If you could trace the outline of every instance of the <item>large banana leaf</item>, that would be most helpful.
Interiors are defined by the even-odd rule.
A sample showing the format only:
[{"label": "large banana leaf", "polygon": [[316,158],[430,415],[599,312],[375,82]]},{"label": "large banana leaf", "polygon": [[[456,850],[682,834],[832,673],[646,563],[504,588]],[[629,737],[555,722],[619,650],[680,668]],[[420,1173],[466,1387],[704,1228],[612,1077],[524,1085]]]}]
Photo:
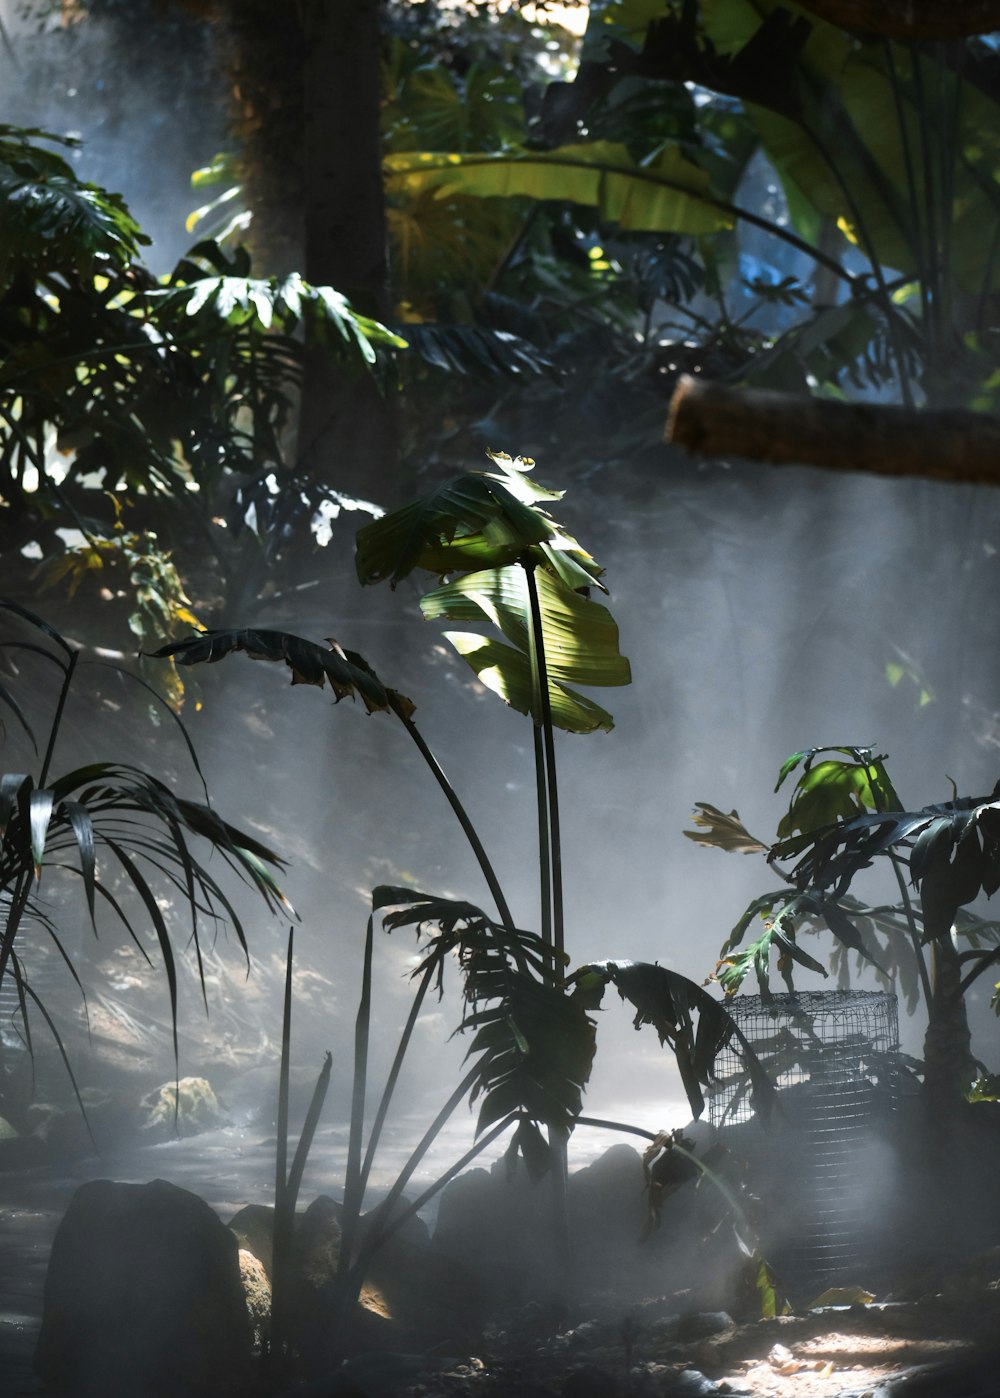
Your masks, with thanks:
[{"label": "large banana leaf", "polygon": [[361,583],[374,583],[388,579],[393,587],[417,567],[442,575],[465,568],[504,564],[512,562],[529,547],[551,537],[553,526],[543,515],[521,502],[503,485],[484,472],[474,472],[444,483],[426,496],[361,528],[357,534],[356,568]]},{"label": "large banana leaf", "polygon": [[363,585],[388,580],[393,587],[417,567],[443,577],[450,573],[506,566],[537,546],[543,558],[575,587],[598,585],[602,570],[581,546],[561,529],[542,506],[563,496],[539,484],[528,475],[535,463],[523,458],[512,459],[501,453],[488,453],[495,470],[470,472],[446,482],[418,500],[359,529],[357,536],[356,569]]},{"label": "large banana leaf", "polygon": [[698,236],[732,226],[732,216],[710,190],[708,174],[695,165],[676,144],[665,144],[650,162],[637,163],[623,144],[603,140],[546,151],[516,149],[495,153],[400,152],[387,156],[384,163],[389,193],[398,192],[414,197],[431,188],[442,197],[457,193],[473,196],[567,201],[596,209],[600,220],[630,231],[666,231]]},{"label": "large banana leaf", "polygon": [[[567,731],[585,732],[613,727],[611,714],[567,687],[571,684],[615,686],[631,683],[630,665],[618,648],[618,628],[608,609],[572,590],[556,575],[541,568],[535,570],[553,724]],[[441,586],[420,600],[426,618],[492,624],[511,642],[510,646],[476,634],[446,631],[446,636],[485,684],[519,712],[532,713],[532,681],[529,649],[531,617],[527,574],[523,568],[513,567],[473,573]]]},{"label": "large banana leaf", "polygon": [[[782,181],[796,226],[815,242],[822,217],[831,219],[874,260],[905,274],[924,274],[933,249],[927,244],[926,211],[935,205],[938,227],[947,226],[950,270],[969,291],[981,292],[989,251],[981,230],[996,220],[1000,197],[995,172],[1000,156],[1000,127],[996,102],[978,87],[909,46],[862,44],[834,26],[808,15],[811,30],[792,77],[799,111],[793,118],[774,109],[755,92],[743,94],[749,114]],[[723,56],[740,51],[787,0],[703,0],[699,21],[704,35]],[[948,165],[949,206],[941,204],[942,169]],[[774,72],[775,91],[789,89],[790,74]],[[1000,273],[993,268],[993,286]]]}]

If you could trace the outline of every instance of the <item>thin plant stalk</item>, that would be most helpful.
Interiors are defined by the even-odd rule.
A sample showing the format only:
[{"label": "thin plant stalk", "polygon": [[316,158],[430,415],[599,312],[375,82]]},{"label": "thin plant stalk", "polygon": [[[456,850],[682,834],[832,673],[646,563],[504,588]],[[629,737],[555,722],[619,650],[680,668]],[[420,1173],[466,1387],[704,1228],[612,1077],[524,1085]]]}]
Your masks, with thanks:
[{"label": "thin plant stalk", "polygon": [[550,831],[545,773],[544,746],[541,727],[533,725],[533,743],[536,797],[540,916],[540,933],[546,950],[546,959],[549,971],[554,980],[557,973],[554,954],[552,919],[551,883]]},{"label": "thin plant stalk", "polygon": [[506,1130],[520,1118],[516,1112],[509,1115],[493,1127],[431,1184],[419,1197],[390,1219],[363,1246],[352,1275],[352,1283],[356,1282],[359,1288],[364,1279],[364,1271],[374,1254],[439,1192],[459,1174],[474,1159]]},{"label": "thin plant stalk", "polygon": [[355,1030],[354,1070],[350,1127],[345,1177],[341,1246],[338,1261],[338,1279],[347,1275],[351,1261],[363,1199],[361,1168],[371,1010],[371,996],[374,917],[373,913],[368,919],[365,943],[361,992]]},{"label": "thin plant stalk", "polygon": [[284,1307],[288,1267],[290,1259],[294,1206],[289,1211],[287,1169],[292,989],[294,943],[294,928],[290,925],[287,948],[277,1113],[274,1206],[272,1245],[272,1300],[269,1345],[267,1353],[268,1367],[272,1375],[283,1365],[285,1347],[285,1322]]},{"label": "thin plant stalk", "polygon": [[327,1050],[307,1111],[302,1131],[288,1175],[286,1193],[289,1216],[294,1216],[305,1167],[313,1141],[327,1093],[332,1069],[332,1053]]},{"label": "thin plant stalk", "polygon": [[[927,265],[927,231],[924,226],[923,211],[920,207],[913,154],[903,101],[902,84],[895,57],[895,46],[886,38],[883,42],[883,51],[890,79],[903,154],[910,213],[913,224],[918,265],[920,269],[919,284],[922,316],[925,324],[929,324],[928,287],[924,271]],[[915,55],[911,55],[911,67],[915,60]]]},{"label": "thin plant stalk", "polygon": [[360,1188],[363,1197],[392,1097],[412,1035],[415,1024],[437,967],[432,963],[424,973],[416,993],[393,1060],[373,1123],[360,1173]]},{"label": "thin plant stalk", "polygon": [[79,653],[76,649],[68,648],[68,658],[54,716],[51,724],[48,741],[37,785],[41,788],[45,787],[65,707],[79,657]]},{"label": "thin plant stalk", "polygon": [[[920,981],[926,1004],[931,1007],[931,985],[919,931],[916,924],[916,918],[903,872],[901,859],[894,849],[889,849],[888,855],[898,886]],[[854,749],[855,757],[863,763],[871,792],[875,811],[881,813],[882,809],[878,792],[877,771],[864,752]]]},{"label": "thin plant stalk", "polygon": [[417,747],[454,812],[475,855],[499,912],[500,918],[507,930],[513,932],[515,928],[513,917],[492,864],[470,818],[454,789],[427,743],[394,694],[390,690],[389,697],[390,706]]},{"label": "thin plant stalk", "polygon": [[[530,557],[521,561],[526,577],[531,617],[529,652],[534,700],[536,771],[538,776],[540,847],[547,849],[548,859],[541,862],[543,874],[543,911],[549,903],[552,921],[550,930],[553,978],[559,986],[563,984],[565,961],[565,941],[558,797],[555,765],[553,728],[541,612],[533,561]],[[568,1278],[570,1273],[571,1257],[568,1199],[568,1132],[550,1125],[549,1133],[552,1156],[552,1189],[557,1246]],[[543,831],[542,824],[543,801],[547,806],[548,820]],[[546,899],[544,880],[547,863],[549,879]]]}]

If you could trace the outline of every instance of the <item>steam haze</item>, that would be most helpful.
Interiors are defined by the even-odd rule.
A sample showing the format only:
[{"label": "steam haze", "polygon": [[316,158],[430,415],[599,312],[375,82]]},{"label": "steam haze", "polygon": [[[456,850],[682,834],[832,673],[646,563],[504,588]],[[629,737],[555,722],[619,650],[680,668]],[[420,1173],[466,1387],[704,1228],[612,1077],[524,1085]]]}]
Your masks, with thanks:
[{"label": "steam haze", "polygon": [[[998,678],[1000,503],[988,489],[693,460],[664,447],[657,465],[580,477],[569,440],[562,455],[539,460],[538,478],[568,491],[555,513],[604,566],[634,685],[596,697],[616,715],[611,735],[559,737],[568,945],[574,963],[610,957],[657,961],[700,981],[712,972],[721,943],[750,900],[774,882],[762,860],[701,849],[682,837],[695,800],[738,811],[750,831],[770,841],[787,796],[772,794],[778,766],[792,751],[822,744],[861,744],[890,754],[889,773],[909,808],[967,793],[987,793],[1000,775]],[[401,883],[490,905],[480,873],[445,802],[397,723],[316,691],[287,687],[287,672],[237,657],[197,674],[204,708],[186,715],[218,811],[289,855],[287,890],[301,917],[293,1056],[305,1093],[328,1047],[336,1060],[324,1129],[339,1141],[349,1105],[350,1057],[369,889],[377,883]],[[537,927],[534,784],[529,723],[483,690],[419,614],[416,588],[361,591],[352,580],[346,525],[329,547],[345,549],[336,584],[250,615],[216,617],[214,625],[269,625],[361,651],[384,681],[413,698],[422,730],[469,809],[500,874],[520,926]],[[19,69],[4,54],[5,119],[82,133],[81,174],[122,192],[155,241],[149,264],[163,271],[186,246],[187,174],[222,146],[224,94],[209,87],[206,54],[156,89],[148,85],[156,64],[130,67],[124,54],[102,50],[102,27],[87,24],[76,34],[15,35]],[[269,1123],[277,1068],[285,929],[246,899],[240,905],[247,919],[254,971],[244,987],[238,948],[226,943],[212,1007],[245,1036],[219,1092]],[[599,1019],[598,1056],[585,1110],[657,1127],[683,1124],[688,1114],[676,1072],[650,1029],[634,1035],[628,1012],[610,990]],[[460,1019],[454,978],[441,1006],[429,1002],[398,1100],[423,1123],[449,1090],[467,1044],[447,1038]],[[398,934],[377,939],[375,1083],[386,1065],[408,1007],[406,975],[414,963],[414,939]],[[213,1069],[197,1052],[205,1021],[193,973],[181,985],[182,1074]],[[991,1067],[996,1036],[987,987],[970,999],[976,1051]],[[79,713],[72,721],[88,756],[117,755],[114,717],[97,730]],[[183,770],[183,750],[162,726],[152,750]],[[136,1001],[166,1016],[166,991],[157,979]],[[62,1016],[75,1012],[74,988],[64,981],[52,1004]],[[904,1046],[918,1053],[924,1024],[903,1018]],[[496,449],[533,455],[531,441],[491,442]],[[4,592],[26,564],[3,559]],[[833,986],[801,970],[801,988]],[[808,949],[825,961],[828,944],[819,938]],[[160,1077],[174,1072],[166,1040]],[[473,443],[467,465],[483,462]]]}]

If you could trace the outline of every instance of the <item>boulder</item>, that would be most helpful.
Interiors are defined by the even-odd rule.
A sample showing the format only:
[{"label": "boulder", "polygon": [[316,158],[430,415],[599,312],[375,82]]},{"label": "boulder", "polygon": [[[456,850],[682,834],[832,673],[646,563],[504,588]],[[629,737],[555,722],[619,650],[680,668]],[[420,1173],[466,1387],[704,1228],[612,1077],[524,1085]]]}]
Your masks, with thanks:
[{"label": "boulder", "polygon": [[43,1319],[35,1357],[36,1372],[53,1398],[226,1398],[246,1392],[249,1385],[251,1332],[240,1273],[237,1240],[200,1197],[159,1179],[143,1186],[96,1180],[78,1188],[55,1235],[45,1284]]},{"label": "boulder", "polygon": [[241,1281],[246,1300],[248,1317],[252,1332],[252,1343],[254,1350],[261,1350],[270,1333],[271,1301],[272,1294],[270,1280],[262,1262],[254,1253],[241,1247],[238,1254]]},{"label": "boulder", "polygon": [[207,1079],[200,1077],[183,1077],[178,1082],[169,1082],[161,1085],[146,1095],[140,1103],[138,1124],[141,1132],[156,1140],[167,1140],[175,1135],[188,1136],[214,1129],[225,1124],[226,1119],[215,1093]]}]

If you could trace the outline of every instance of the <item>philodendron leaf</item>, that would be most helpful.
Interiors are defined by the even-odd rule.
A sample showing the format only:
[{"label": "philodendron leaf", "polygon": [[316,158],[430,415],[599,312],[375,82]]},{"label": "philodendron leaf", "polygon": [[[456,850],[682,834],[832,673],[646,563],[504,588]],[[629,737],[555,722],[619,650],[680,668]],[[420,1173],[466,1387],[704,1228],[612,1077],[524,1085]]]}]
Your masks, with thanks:
[{"label": "philodendron leaf", "polygon": [[409,701],[385,688],[362,656],[343,650],[335,641],[327,640],[328,648],[287,632],[242,628],[202,632],[191,638],[162,646],[152,654],[153,658],[171,658],[180,665],[217,662],[234,651],[243,651],[252,658],[285,663],[292,672],[292,684],[307,684],[322,687],[328,681],[337,701],[346,697],[360,697],[368,713],[390,710],[392,697],[399,700],[412,711]]},{"label": "philodendron leaf", "polygon": [[691,820],[700,829],[693,831],[683,831],[684,836],[699,844],[721,848],[733,852],[767,854],[769,847],[754,837],[747,831],[735,809],[726,814],[709,803],[697,802]]}]

